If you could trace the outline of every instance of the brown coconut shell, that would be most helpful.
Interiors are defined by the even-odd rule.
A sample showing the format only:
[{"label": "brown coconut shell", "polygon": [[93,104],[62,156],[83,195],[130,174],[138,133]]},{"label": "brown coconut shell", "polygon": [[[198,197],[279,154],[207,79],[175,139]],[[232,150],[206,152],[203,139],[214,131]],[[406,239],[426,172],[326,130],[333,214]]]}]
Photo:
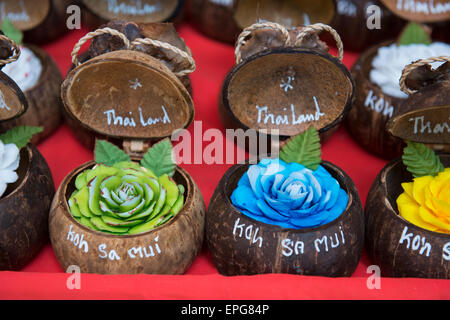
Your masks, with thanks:
[{"label": "brown coconut shell", "polygon": [[[345,49],[353,51],[361,51],[381,42],[394,38],[400,33],[407,21],[397,16],[384,6],[380,0],[336,0],[336,13],[331,25],[339,34],[344,44]],[[370,29],[366,26],[369,15],[367,13],[367,8],[374,5],[378,6],[381,9],[380,22],[381,29]]]},{"label": "brown coconut shell", "polygon": [[[68,200],[75,188],[75,180],[77,175],[87,169],[92,167],[96,164],[92,161],[71,172],[64,180],[59,188],[53,201],[49,222],[50,238],[56,256],[64,271],[71,265],[78,265],[83,273],[114,274],[182,274],[186,272],[202,248],[204,233],[205,205],[200,191],[190,175],[184,170],[178,167],[174,176],[175,183],[184,185],[186,192],[185,204],[181,211],[170,221],[155,230],[142,234],[130,236],[115,236],[91,230],[80,224],[71,216],[68,205]],[[120,260],[112,259],[114,255],[113,250]]]},{"label": "brown coconut shell", "polygon": [[[363,53],[351,69],[352,75],[356,84],[354,99],[347,118],[347,127],[355,140],[365,149],[379,156],[387,159],[391,159],[402,154],[404,143],[402,140],[391,135],[387,130],[386,125],[388,121],[400,107],[405,99],[394,97],[384,93],[379,86],[370,81],[370,72],[372,69],[372,62],[377,53],[379,48],[392,44],[392,42],[385,42],[371,48]],[[370,102],[366,104],[370,100]]]},{"label": "brown coconut shell", "polygon": [[[230,197],[242,176],[248,169],[248,163],[236,165],[229,169],[219,183],[212,197],[206,217],[206,240],[215,264],[221,274],[226,276],[264,274],[269,273],[284,273],[333,277],[351,276],[359,262],[364,240],[364,219],[362,205],[356,188],[349,176],[333,164],[324,161],[323,166],[337,179],[341,186],[349,195],[349,203],[344,213],[336,220],[326,225],[316,228],[300,230],[284,229],[280,227],[259,222],[249,218],[232,205]],[[304,243],[302,254],[300,242]]]},{"label": "brown coconut shell", "polygon": [[0,270],[19,271],[35,258],[35,257],[48,241],[48,216],[50,209],[51,202],[55,192],[54,184],[50,170],[45,160],[35,146],[30,144],[21,150],[21,156],[20,165],[18,170],[19,180],[14,184],[9,185],[4,196],[0,200]]},{"label": "brown coconut shell", "polygon": [[32,143],[36,144],[49,136],[58,128],[61,123],[62,117],[62,104],[60,96],[60,90],[62,81],[62,77],[58,67],[50,55],[38,47],[33,45],[26,45],[40,59],[43,67],[39,81],[34,87],[24,92],[29,107],[25,113],[19,118],[6,122],[0,123],[0,131],[4,132],[17,126],[25,125],[28,126],[40,126],[44,128],[43,132],[36,135],[32,138]]},{"label": "brown coconut shell", "polygon": [[[148,5],[153,7],[160,8],[160,10],[153,13],[137,15],[138,14],[127,14],[120,10],[117,13],[109,10],[108,0],[80,0],[84,25],[91,29],[95,29],[104,24],[117,20],[124,20],[133,21],[137,23],[146,23],[171,22],[178,24],[183,20],[185,12],[184,5],[185,0],[141,0],[142,6]],[[136,5],[136,1],[126,0],[118,0],[116,9],[120,9],[120,5],[129,6],[132,8],[139,9]]]},{"label": "brown coconut shell", "polygon": [[[270,130],[279,130],[279,139],[283,140],[306,131],[312,123],[319,132],[323,143],[327,140],[338,128],[350,108],[353,95],[354,85],[349,71],[339,60],[320,50],[290,47],[282,47],[265,50],[249,57],[233,68],[228,74],[224,82],[219,102],[219,114],[226,128],[247,130],[252,129],[261,134],[269,133],[269,140],[273,138]],[[276,116],[287,116],[288,123],[279,123],[270,119],[265,123],[265,115],[256,106],[264,107],[268,105],[268,111]],[[294,89],[285,92],[280,86],[287,76],[295,74]],[[314,96],[318,103],[320,110],[324,115],[319,117],[317,121],[304,121],[298,118],[302,115],[317,115]],[[294,104],[295,116],[294,118],[290,105]]]},{"label": "brown coconut shell", "polygon": [[[403,164],[401,158],[397,158],[388,163],[375,179],[369,192],[365,208],[366,224],[366,246],[368,254],[372,262],[380,267],[382,276],[395,277],[439,278],[450,279],[450,234],[439,233],[426,230],[412,224],[399,216],[396,200],[403,191],[401,183],[412,181],[412,176]],[[445,167],[450,167],[450,154],[441,154],[440,158]]]},{"label": "brown coconut shell", "polygon": [[[77,3],[77,0],[42,0],[38,1],[30,0],[23,0],[19,1],[15,0],[5,0],[5,15],[13,13],[22,13],[21,17],[28,17],[28,22],[23,19],[15,20],[10,18],[15,26],[20,30],[24,32],[24,42],[29,43],[42,44],[50,42],[65,34],[69,30],[66,27],[66,20],[68,16],[66,11],[69,6]],[[0,18],[0,23],[2,22]]]},{"label": "brown coconut shell", "polygon": [[[67,117],[67,123],[80,141],[89,148],[93,148],[96,139],[105,139],[114,141],[133,140],[149,141],[153,143],[171,136],[174,130],[187,128],[194,119],[194,110],[192,98],[187,90],[175,75],[160,61],[146,54],[137,51],[119,50],[95,57],[71,71],[62,86],[62,97]],[[129,117],[135,120],[136,127],[117,125],[108,122],[108,116],[104,114],[113,108],[117,116]],[[138,107],[142,108],[143,117],[163,118],[162,105],[171,121],[167,123],[160,121],[153,125],[143,126],[140,120],[140,115]],[[139,79],[143,90],[134,90],[129,83],[129,79]],[[123,88],[124,92],[120,92],[117,88]]]},{"label": "brown coconut shell", "polygon": [[306,24],[307,22],[305,14],[307,15],[311,24],[322,22],[321,23],[329,24],[332,20],[335,13],[335,5],[333,0],[318,0],[314,1],[290,0],[239,0],[223,1],[201,0],[190,0],[189,5],[190,11],[198,28],[207,35],[218,40],[233,43],[236,41],[239,34],[244,28],[260,20],[270,21],[279,23],[289,27],[294,27]]}]

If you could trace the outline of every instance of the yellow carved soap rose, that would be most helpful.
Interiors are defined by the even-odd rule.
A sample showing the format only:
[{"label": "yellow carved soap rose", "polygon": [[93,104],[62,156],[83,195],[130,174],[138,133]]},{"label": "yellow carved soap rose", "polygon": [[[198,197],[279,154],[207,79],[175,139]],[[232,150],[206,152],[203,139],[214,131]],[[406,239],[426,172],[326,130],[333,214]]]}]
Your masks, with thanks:
[{"label": "yellow carved soap rose", "polygon": [[408,183],[403,183],[402,186],[405,192],[398,197],[397,202],[400,215],[410,222],[422,228],[432,231],[450,234],[450,169],[449,167],[435,177],[430,176],[426,176],[414,179],[414,182]]}]

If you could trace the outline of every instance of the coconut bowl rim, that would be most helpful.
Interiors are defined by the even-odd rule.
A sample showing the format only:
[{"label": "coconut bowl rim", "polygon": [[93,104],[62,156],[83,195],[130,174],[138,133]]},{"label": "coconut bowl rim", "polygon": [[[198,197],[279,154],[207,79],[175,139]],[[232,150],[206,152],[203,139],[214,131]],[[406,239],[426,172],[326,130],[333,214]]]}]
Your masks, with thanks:
[{"label": "coconut bowl rim", "polygon": [[[75,224],[84,231],[91,234],[96,237],[99,236],[111,239],[116,239],[120,240],[141,238],[153,234],[162,230],[166,227],[169,227],[183,216],[187,214],[186,209],[188,203],[192,203],[194,200],[194,192],[195,184],[192,178],[186,170],[178,166],[176,168],[176,172],[183,176],[188,187],[186,190],[187,197],[186,195],[182,209],[170,220],[164,224],[154,229],[143,233],[132,235],[116,235],[90,229],[80,223],[72,216],[68,205],[67,192],[68,186],[71,185],[80,173],[98,164],[93,160],[92,160],[85,163],[73,170],[65,177],[57,191],[58,197],[62,197],[64,201],[56,207],[52,208],[62,207],[64,216],[69,219],[70,222]],[[133,158],[132,161],[137,160]]]},{"label": "coconut bowl rim", "polygon": [[[5,196],[0,198],[0,204],[7,201],[18,193],[22,191],[29,179],[28,179],[31,173],[31,163],[34,156],[35,155],[32,148],[31,149],[31,144],[26,145],[23,149],[19,151],[22,152],[22,150],[26,150],[26,151],[28,155],[28,160],[26,164],[26,171],[22,178],[19,176],[20,183],[18,185],[15,189]],[[19,160],[22,161],[22,158]]]},{"label": "coconut bowl rim", "polygon": [[[104,57],[112,53],[121,55],[125,54],[128,50],[118,50],[107,52],[89,59],[70,70],[61,85],[61,97],[64,113],[84,129],[97,135],[104,136],[114,139],[125,140],[143,140],[158,141],[170,137],[171,134],[160,136],[124,138],[123,136],[100,132],[96,129],[84,123],[72,112],[71,108],[68,104],[67,97],[72,84],[72,80],[80,71],[83,67],[92,65],[105,61]],[[163,70],[159,70],[155,67],[151,67],[141,61],[132,61],[135,63],[143,67],[151,69],[153,72],[157,73],[169,81],[179,82],[173,87],[178,91],[179,97],[182,97],[185,101],[189,109],[190,116],[185,125],[177,130],[187,129],[194,122],[196,112],[193,98],[181,81],[165,64],[156,58],[140,51],[132,51],[133,53],[146,59],[153,60],[160,63],[160,65]],[[118,57],[108,58],[108,61],[127,61],[123,56]],[[162,71],[169,73],[174,76],[171,78],[165,75],[164,75]]]},{"label": "coconut bowl rim", "polygon": [[349,81],[351,89],[350,94],[344,107],[339,116],[334,119],[331,123],[323,127],[318,130],[320,134],[327,132],[339,126],[349,112],[352,106],[352,102],[356,91],[356,85],[349,69],[337,58],[326,52],[315,49],[296,47],[277,47],[263,50],[244,59],[238,64],[232,67],[232,68],[227,74],[220,91],[220,104],[227,114],[237,126],[245,130],[254,129],[260,134],[264,134],[268,136],[278,136],[282,141],[293,136],[279,134],[279,135],[264,133],[264,129],[257,129],[251,128],[244,124],[233,112],[229,103],[228,96],[228,90],[235,75],[240,69],[248,63],[271,54],[297,54],[301,53],[314,55],[330,61],[340,70]]},{"label": "coconut bowl rim", "polygon": [[[306,228],[302,229],[286,228],[279,226],[258,221],[245,215],[236,207],[232,203],[230,197],[227,192],[231,186],[229,184],[230,179],[223,182],[219,182],[219,186],[224,187],[219,190],[221,197],[224,198],[226,207],[230,209],[236,217],[242,217],[254,224],[261,226],[270,231],[275,233],[286,232],[297,234],[304,234],[312,232],[318,232],[326,230],[338,225],[346,218],[350,215],[352,206],[357,205],[360,200],[359,194],[353,181],[341,168],[330,162],[326,161],[322,161],[321,165],[339,182],[341,188],[345,190],[349,198],[346,208],[336,219],[318,227]],[[251,164],[247,162],[237,164],[228,169],[224,176],[228,175],[229,177],[233,177],[236,173],[239,170],[243,167],[249,167]],[[364,214],[361,204],[361,214]],[[345,180],[349,180],[349,184],[345,183]],[[243,177],[241,176],[237,181],[238,181]],[[331,168],[333,171],[329,172]]]},{"label": "coconut bowl rim", "polygon": [[[379,182],[379,185],[382,186],[383,200],[377,200],[386,210],[390,216],[394,219],[395,223],[411,228],[432,237],[444,238],[450,241],[450,232],[449,234],[438,232],[433,231],[422,228],[414,224],[400,216],[398,209],[396,210],[388,196],[387,183],[386,185],[387,178],[387,174],[398,166],[404,166],[400,157],[395,158],[388,163],[386,165],[380,172],[374,182],[375,183]],[[450,153],[436,153],[439,155],[446,155],[450,158]],[[401,184],[406,182],[400,182]],[[369,190],[369,195],[371,192]]]}]

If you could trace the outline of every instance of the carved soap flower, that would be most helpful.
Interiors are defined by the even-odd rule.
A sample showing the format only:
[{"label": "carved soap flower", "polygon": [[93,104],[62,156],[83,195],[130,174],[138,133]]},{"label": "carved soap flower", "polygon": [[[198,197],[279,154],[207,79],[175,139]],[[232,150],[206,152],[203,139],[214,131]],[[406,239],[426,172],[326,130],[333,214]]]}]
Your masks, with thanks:
[{"label": "carved soap flower", "polygon": [[338,182],[325,168],[321,166],[319,138],[316,129],[312,128],[305,133],[291,140],[283,149],[280,155],[280,159],[262,159],[258,165],[252,165],[239,182],[231,197],[232,203],[244,214],[251,218],[264,223],[276,225],[286,228],[300,229],[317,227],[333,221],[345,211],[349,200],[347,193],[341,188]]},{"label": "carved soap flower", "polygon": [[42,131],[42,128],[35,128],[22,126],[11,130],[0,136],[0,198],[4,195],[8,185],[16,182],[20,178],[16,172],[19,167],[20,161],[20,149],[26,146],[31,139],[33,135]]},{"label": "carved soap flower", "polygon": [[77,190],[73,193],[68,202],[71,213],[81,224],[93,230],[113,234],[139,234],[157,228],[173,218],[182,208],[184,204],[184,186],[176,184],[172,178],[175,166],[170,141],[167,140],[154,146],[144,157],[140,164],[130,160],[129,156],[118,148],[104,141],[98,141],[96,149],[96,160],[99,164],[92,169],[87,170],[79,174],[76,179],[75,184]]},{"label": "carved soap flower", "polygon": [[400,216],[412,223],[422,228],[432,231],[450,234],[450,168],[445,169],[439,159],[432,150],[426,147],[422,144],[410,142],[404,153],[403,160],[409,171],[413,174],[414,178],[413,182],[402,184],[404,191],[397,199],[397,203]]}]

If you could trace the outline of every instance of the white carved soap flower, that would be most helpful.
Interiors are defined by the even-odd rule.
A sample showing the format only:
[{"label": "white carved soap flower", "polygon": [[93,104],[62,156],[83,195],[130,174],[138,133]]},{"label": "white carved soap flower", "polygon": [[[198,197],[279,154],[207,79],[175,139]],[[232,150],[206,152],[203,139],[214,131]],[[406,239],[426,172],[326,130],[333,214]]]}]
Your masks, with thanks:
[{"label": "white carved soap flower", "polygon": [[20,151],[18,147],[14,144],[4,144],[0,140],[0,197],[2,197],[6,190],[8,184],[14,183],[18,180],[18,176],[16,172],[19,166],[20,158]]}]

